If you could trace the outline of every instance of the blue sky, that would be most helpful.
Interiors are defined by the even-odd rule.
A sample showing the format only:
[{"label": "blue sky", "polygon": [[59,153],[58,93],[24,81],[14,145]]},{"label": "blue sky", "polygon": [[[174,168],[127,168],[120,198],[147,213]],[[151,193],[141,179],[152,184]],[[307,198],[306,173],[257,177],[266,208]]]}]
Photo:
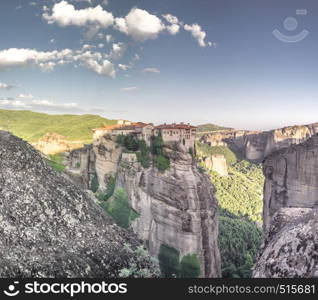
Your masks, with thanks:
[{"label": "blue sky", "polygon": [[[242,129],[270,129],[287,125],[317,122],[318,98],[317,83],[318,57],[318,1],[309,0],[240,0],[79,0],[50,1],[44,0],[2,0],[0,6],[0,108],[13,109],[27,109],[51,113],[92,113],[111,118],[147,121],[156,123],[185,121],[197,124],[209,122]],[[272,34],[276,28],[282,35],[281,41]],[[284,36],[290,37],[294,42],[284,42]],[[308,31],[307,36],[302,36],[304,30]]]}]

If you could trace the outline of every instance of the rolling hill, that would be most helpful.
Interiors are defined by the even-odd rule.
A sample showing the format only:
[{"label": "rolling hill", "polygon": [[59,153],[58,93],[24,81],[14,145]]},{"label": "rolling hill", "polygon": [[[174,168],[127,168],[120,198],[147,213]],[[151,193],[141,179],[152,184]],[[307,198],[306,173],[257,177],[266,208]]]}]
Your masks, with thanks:
[{"label": "rolling hill", "polygon": [[204,124],[197,126],[198,130],[199,133],[208,132],[218,131],[225,130],[230,130],[234,128],[230,128],[217,125],[210,123],[206,124]]},{"label": "rolling hill", "polygon": [[92,134],[91,130],[106,125],[116,124],[117,120],[111,120],[95,115],[52,115],[28,111],[0,110],[0,130],[5,130],[29,142],[35,142],[48,133],[56,133],[65,136],[68,140],[73,141],[77,140],[85,142],[89,142],[92,138]]}]

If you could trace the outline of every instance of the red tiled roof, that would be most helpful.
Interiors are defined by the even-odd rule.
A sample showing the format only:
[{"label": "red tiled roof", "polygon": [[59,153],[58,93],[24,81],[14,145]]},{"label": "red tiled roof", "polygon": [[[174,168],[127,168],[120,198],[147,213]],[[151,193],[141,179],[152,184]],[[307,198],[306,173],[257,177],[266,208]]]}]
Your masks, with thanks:
[{"label": "red tiled roof", "polygon": [[182,124],[183,123],[179,124],[164,124],[154,127],[157,129],[196,129],[197,127],[187,124]]}]

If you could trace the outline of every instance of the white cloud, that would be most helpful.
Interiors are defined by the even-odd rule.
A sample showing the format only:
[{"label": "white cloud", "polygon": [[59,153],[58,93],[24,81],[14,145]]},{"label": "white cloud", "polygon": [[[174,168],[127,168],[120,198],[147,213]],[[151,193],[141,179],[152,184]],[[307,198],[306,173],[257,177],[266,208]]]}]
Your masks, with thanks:
[{"label": "white cloud", "polygon": [[3,70],[14,67],[38,66],[42,71],[48,72],[53,70],[56,65],[62,65],[79,62],[83,66],[95,72],[100,75],[106,76],[115,77],[115,72],[114,65],[106,59],[107,55],[103,55],[99,52],[85,51],[91,47],[84,45],[82,49],[75,52],[69,49],[50,51],[49,52],[39,51],[32,49],[21,49],[13,48],[0,51],[0,71]]},{"label": "white cloud", "polygon": [[137,89],[137,87],[133,86],[135,87],[130,87],[122,88],[123,91],[127,92],[136,91]]},{"label": "white cloud", "polygon": [[4,90],[9,90],[15,88],[15,86],[4,83],[1,83],[0,81],[0,91],[1,89]]},{"label": "white cloud", "polygon": [[121,43],[113,43],[112,48],[112,50],[109,56],[111,59],[116,60],[120,59],[123,55],[126,50],[126,48],[125,44]]},{"label": "white cloud", "polygon": [[121,70],[126,71],[130,68],[132,68],[128,65],[123,64],[119,64],[118,66]]},{"label": "white cloud", "polygon": [[93,59],[86,59],[88,60],[83,60],[83,64],[89,69],[93,71],[99,75],[108,76],[114,78],[116,77],[116,73],[115,71],[114,64],[107,60],[102,60],[104,61],[99,62]]},{"label": "white cloud", "polygon": [[17,98],[22,99],[33,99],[34,98],[32,94],[19,94]]},{"label": "white cloud", "polygon": [[185,30],[191,32],[192,36],[197,40],[200,47],[206,47],[206,43],[205,40],[206,36],[206,32],[204,32],[201,28],[201,26],[197,24],[193,24],[191,25],[185,24],[184,27]]},{"label": "white cloud", "polygon": [[40,69],[44,72],[49,72],[53,71],[56,65],[56,63],[54,62],[47,62],[43,63],[40,63],[39,65]]},{"label": "white cloud", "polygon": [[93,8],[91,7],[79,10],[75,9],[74,5],[70,4],[66,1],[62,1],[55,4],[52,9],[52,14],[44,12],[42,16],[50,25],[55,23],[62,27],[69,26],[78,26],[97,25],[103,28],[107,28],[113,24],[114,20],[113,14],[105,10],[99,5]]},{"label": "white cloud", "polygon": [[109,34],[105,36],[106,41],[109,43],[113,40],[113,39],[112,35]]},{"label": "white cloud", "polygon": [[173,24],[171,25],[166,27],[168,31],[171,35],[176,35],[180,30],[180,26],[177,24]]},{"label": "white cloud", "polygon": [[50,43],[55,43],[55,39],[53,37],[51,40],[50,38]]},{"label": "white cloud", "polygon": [[167,15],[162,15],[164,19],[168,22],[172,24],[178,24],[180,23],[177,17],[170,14],[165,14]]},{"label": "white cloud", "polygon": [[122,18],[115,18],[115,28],[129,36],[131,36],[134,40],[142,42],[149,39],[155,39],[161,31],[165,29],[165,26],[157,16],[151,14],[145,10],[140,9],[136,8],[133,8],[126,17]]},{"label": "white cloud", "polygon": [[160,72],[160,70],[156,68],[146,68],[141,72],[148,73],[155,73],[159,74]]},{"label": "white cloud", "polygon": [[[61,51],[50,51],[46,52],[42,51],[38,51],[34,49],[15,48],[11,48],[0,51],[0,70],[2,70],[14,67],[19,67],[35,65],[45,69],[48,65],[45,63],[52,62],[57,60],[66,59],[71,59],[72,55],[72,50],[68,49],[65,49]],[[50,68],[53,66],[50,64]]]},{"label": "white cloud", "polygon": [[27,106],[24,102],[19,100],[5,99],[0,99],[0,105],[1,107],[10,108],[27,108]]}]

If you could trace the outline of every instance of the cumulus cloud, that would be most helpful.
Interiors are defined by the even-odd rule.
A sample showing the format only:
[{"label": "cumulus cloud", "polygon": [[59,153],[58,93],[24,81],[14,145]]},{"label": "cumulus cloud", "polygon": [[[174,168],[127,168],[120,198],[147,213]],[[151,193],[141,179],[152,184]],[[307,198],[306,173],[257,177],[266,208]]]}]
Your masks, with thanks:
[{"label": "cumulus cloud", "polygon": [[72,50],[66,49],[60,51],[54,50],[56,51],[38,51],[34,49],[14,48],[2,50],[0,52],[0,70],[2,70],[14,67],[22,67],[26,66],[35,65],[45,70],[52,69],[53,65],[48,62],[53,62],[61,59],[68,60],[72,58]]},{"label": "cumulus cloud", "polygon": [[177,24],[173,24],[171,25],[166,27],[168,31],[171,35],[176,35],[180,30],[180,26]]},{"label": "cumulus cloud", "polygon": [[165,14],[167,15],[162,15],[164,19],[168,22],[172,24],[178,24],[180,23],[177,17],[170,14]]},{"label": "cumulus cloud", "polygon": [[0,51],[0,71],[15,67],[20,67],[35,66],[46,72],[50,72],[58,65],[63,65],[73,63],[77,63],[100,75],[113,77],[114,78],[116,74],[113,63],[106,59],[108,55],[99,53],[99,52],[88,51],[91,47],[85,44],[81,50],[73,51],[69,49],[51,51],[45,52],[32,49],[22,49],[12,48]]},{"label": "cumulus cloud", "polygon": [[143,42],[144,41],[157,38],[158,34],[165,29],[165,27],[161,20],[156,16],[151,14],[145,10],[137,8],[133,8],[128,14],[128,15],[123,18],[115,18],[115,28],[129,36],[131,36],[134,40]]},{"label": "cumulus cloud", "polygon": [[103,28],[107,28],[113,24],[114,20],[113,14],[105,10],[99,5],[94,8],[90,7],[83,9],[75,9],[74,5],[70,4],[66,1],[62,1],[55,4],[52,9],[52,13],[45,12],[41,15],[50,25],[55,23],[63,27],[72,25],[74,26],[78,26],[97,25]]},{"label": "cumulus cloud", "polygon": [[111,52],[109,56],[111,60],[117,60],[121,58],[126,50],[126,45],[125,47],[124,43],[113,43]]},{"label": "cumulus cloud", "polygon": [[1,83],[0,81],[0,90],[10,90],[14,88],[15,88],[15,86],[4,83]]},{"label": "cumulus cloud", "polygon": [[141,72],[148,73],[155,73],[159,74],[160,72],[160,70],[156,68],[146,68]]},{"label": "cumulus cloud", "polygon": [[116,73],[113,62],[112,64],[108,59],[102,59],[99,57],[100,53],[92,53],[88,52],[90,53],[84,53],[83,55],[79,55],[77,59],[81,62],[82,66],[83,65],[90,70],[98,74],[98,75],[107,76],[114,78],[116,77]]},{"label": "cumulus cloud", "polygon": [[184,27],[185,30],[191,32],[192,36],[196,39],[200,47],[206,47],[206,43],[205,40],[206,36],[206,32],[203,31],[200,25],[196,24],[192,24],[192,25],[185,24]]},{"label": "cumulus cloud", "polygon": [[122,88],[122,91],[128,92],[135,91],[138,89],[137,87],[133,86],[134,87],[130,87]]}]

